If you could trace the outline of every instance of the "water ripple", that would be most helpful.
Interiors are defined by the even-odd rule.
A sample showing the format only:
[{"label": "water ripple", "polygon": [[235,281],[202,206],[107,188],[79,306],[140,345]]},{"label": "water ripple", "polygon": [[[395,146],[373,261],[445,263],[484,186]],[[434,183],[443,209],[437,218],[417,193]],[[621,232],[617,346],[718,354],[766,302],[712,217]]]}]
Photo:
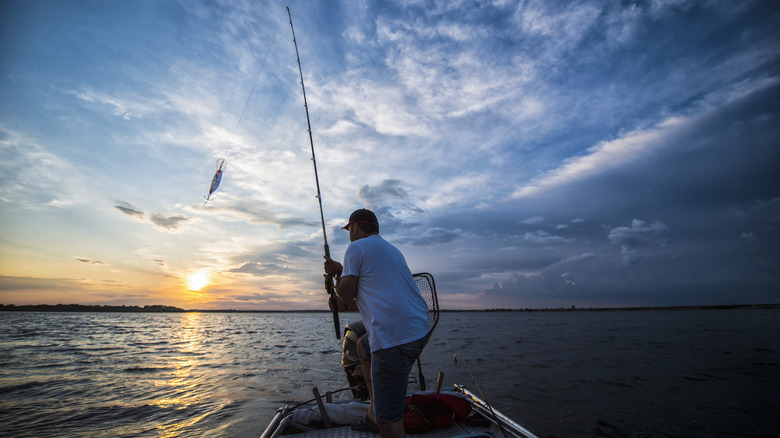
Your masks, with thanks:
[{"label": "water ripple", "polygon": [[[772,418],[780,409],[776,395],[780,390],[780,340],[780,310],[698,311],[445,313],[421,359],[429,383],[441,369],[446,384],[459,383],[473,388],[472,373],[494,405],[542,436],[757,436],[772,433]],[[117,314],[0,312],[0,436],[182,437],[259,436],[278,406],[310,398],[313,385],[325,390],[343,387],[346,382],[340,364],[340,343],[334,339],[328,314],[195,314]],[[471,370],[451,359],[457,351],[467,362]]]}]

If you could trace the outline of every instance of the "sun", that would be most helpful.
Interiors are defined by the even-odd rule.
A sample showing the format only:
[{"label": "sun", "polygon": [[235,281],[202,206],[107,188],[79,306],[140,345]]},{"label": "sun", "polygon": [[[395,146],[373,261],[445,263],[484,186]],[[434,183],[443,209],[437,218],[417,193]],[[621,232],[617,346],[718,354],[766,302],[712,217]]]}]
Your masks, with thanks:
[{"label": "sun", "polygon": [[199,271],[190,275],[188,280],[188,284],[189,290],[198,291],[209,284],[209,278],[208,273],[203,271]]}]

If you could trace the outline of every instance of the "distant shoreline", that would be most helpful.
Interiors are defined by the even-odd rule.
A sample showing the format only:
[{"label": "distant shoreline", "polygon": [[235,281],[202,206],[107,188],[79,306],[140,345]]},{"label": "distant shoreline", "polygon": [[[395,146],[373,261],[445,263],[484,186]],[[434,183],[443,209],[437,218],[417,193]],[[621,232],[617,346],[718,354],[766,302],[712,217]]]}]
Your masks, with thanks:
[{"label": "distant shoreline", "polygon": [[[92,305],[70,304],[44,305],[8,305],[0,304],[0,311],[41,312],[92,312],[115,313],[330,313],[330,310],[249,310],[227,309],[214,310],[204,309],[184,309],[172,306],[157,305],[135,306]],[[721,305],[681,306],[633,307],[594,308],[561,307],[557,308],[523,308],[513,309],[507,308],[485,309],[469,309],[465,310],[453,309],[441,309],[440,312],[452,313],[463,312],[580,312],[603,311],[623,311],[676,310],[749,309],[771,309],[780,308],[780,303],[773,304],[743,304]]]}]

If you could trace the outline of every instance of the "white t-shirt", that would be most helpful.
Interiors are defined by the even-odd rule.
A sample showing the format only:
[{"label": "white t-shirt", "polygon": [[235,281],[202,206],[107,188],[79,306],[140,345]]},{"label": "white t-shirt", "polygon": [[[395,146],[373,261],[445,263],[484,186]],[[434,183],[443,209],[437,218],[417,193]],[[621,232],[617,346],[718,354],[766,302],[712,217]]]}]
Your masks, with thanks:
[{"label": "white t-shirt", "polygon": [[358,276],[358,289],[356,297],[356,303],[368,333],[372,352],[404,344],[421,338],[428,333],[428,311],[427,306],[418,289],[402,253],[391,244],[377,234],[351,242],[345,253],[342,276]]}]

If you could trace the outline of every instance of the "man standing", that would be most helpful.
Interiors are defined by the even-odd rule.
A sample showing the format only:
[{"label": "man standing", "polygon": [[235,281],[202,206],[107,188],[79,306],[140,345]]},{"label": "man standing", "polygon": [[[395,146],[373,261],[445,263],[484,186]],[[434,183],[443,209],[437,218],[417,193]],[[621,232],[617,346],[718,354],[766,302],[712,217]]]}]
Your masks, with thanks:
[{"label": "man standing", "polygon": [[382,438],[406,437],[403,423],[408,377],[414,362],[420,354],[427,341],[428,325],[427,306],[418,289],[402,253],[379,235],[379,223],[374,213],[366,209],[359,209],[352,213],[344,229],[348,230],[351,243],[346,250],[343,265],[327,257],[324,266],[327,274],[337,276],[336,293],[340,301],[347,305],[356,303],[368,333],[358,341],[358,352],[369,392],[370,406],[368,415],[354,423],[352,427],[357,430],[378,430]]}]

